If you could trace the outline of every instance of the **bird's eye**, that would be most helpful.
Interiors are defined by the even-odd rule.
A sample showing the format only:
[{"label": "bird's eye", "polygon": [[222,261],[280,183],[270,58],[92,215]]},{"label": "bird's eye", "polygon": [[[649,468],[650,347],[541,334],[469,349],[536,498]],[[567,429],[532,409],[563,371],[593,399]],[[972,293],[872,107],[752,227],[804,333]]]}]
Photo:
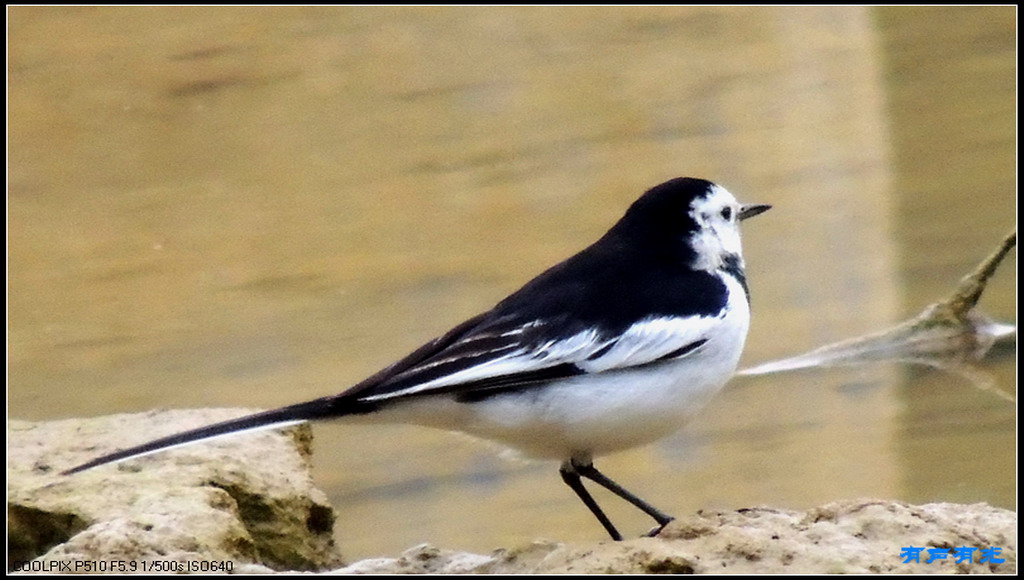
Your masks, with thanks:
[{"label": "bird's eye", "polygon": [[721,217],[727,221],[731,221],[733,213],[732,207],[725,207],[721,212]]}]

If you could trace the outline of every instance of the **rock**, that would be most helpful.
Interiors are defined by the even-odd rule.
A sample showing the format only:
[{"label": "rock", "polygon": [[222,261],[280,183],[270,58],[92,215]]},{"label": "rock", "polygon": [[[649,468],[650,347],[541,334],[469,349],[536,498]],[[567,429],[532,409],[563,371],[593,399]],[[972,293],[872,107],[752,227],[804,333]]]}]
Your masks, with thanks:
[{"label": "rock", "polygon": [[[342,565],[332,539],[333,512],[309,476],[311,432],[306,426],[218,439],[63,477],[59,472],[103,453],[177,431],[242,415],[246,409],[161,412],[37,423],[8,422],[8,527],[9,571],[30,560],[31,570],[57,572],[222,572],[256,573],[286,570],[323,571]],[[889,500],[844,500],[800,512],[762,507],[728,512],[703,512],[671,522],[657,537],[573,544],[539,541],[485,555],[445,550],[425,544],[411,548],[397,557],[364,560],[333,571],[341,573],[524,574],[587,573],[761,573],[784,574],[860,573],[1016,573],[1016,513],[984,504],[966,505],[939,503],[916,506]],[[952,556],[926,564],[929,548],[949,549],[962,547],[979,549],[970,562],[956,562]],[[1000,548],[1001,563],[981,562],[981,549]],[[905,562],[901,552],[908,547],[924,548],[919,562]]]},{"label": "rock", "polygon": [[[307,426],[218,439],[65,476],[59,472],[98,455],[171,433],[243,415],[252,410],[236,409],[207,410],[170,411],[35,423],[11,420],[8,424],[8,570],[20,562],[36,559],[35,569],[72,563],[79,568],[54,568],[50,571],[135,571],[147,561],[151,572],[180,571],[182,565],[203,566],[216,573],[218,563],[227,562],[236,570],[321,570],[342,564],[332,538],[334,515],[325,495],[313,486],[309,472],[311,432]],[[88,570],[85,565],[109,566],[134,565],[134,569]]]},{"label": "rock", "polygon": [[[342,573],[612,574],[687,573],[768,574],[881,573],[990,573],[1013,574],[1016,570],[1016,513],[986,505],[930,504],[919,506],[884,500],[854,500],[831,503],[805,512],[758,508],[728,512],[702,513],[672,522],[658,537],[582,544],[568,544],[540,541],[518,548],[497,551],[490,556],[446,551],[427,545],[418,546],[393,559],[365,560],[335,571]],[[979,548],[1000,547],[1003,563],[979,563],[980,554],[974,554],[974,563],[955,563],[952,557],[928,563],[926,551],[919,562],[905,563],[900,555],[903,548],[912,546],[930,548],[974,547]]]},{"label": "rock", "polygon": [[428,544],[422,544],[405,551],[397,558],[375,558],[360,561],[331,572],[337,574],[456,574],[481,573],[496,561],[494,557],[440,549]]}]

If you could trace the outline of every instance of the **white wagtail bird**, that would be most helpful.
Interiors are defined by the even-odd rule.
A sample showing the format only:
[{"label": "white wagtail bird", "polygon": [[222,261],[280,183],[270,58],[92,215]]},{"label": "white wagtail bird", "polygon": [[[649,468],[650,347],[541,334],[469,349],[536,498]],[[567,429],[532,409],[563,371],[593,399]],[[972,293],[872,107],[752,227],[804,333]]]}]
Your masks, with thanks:
[{"label": "white wagtail bird", "polygon": [[66,474],[218,436],[321,419],[357,418],[382,423],[409,423],[462,432],[501,443],[532,457],[561,461],[560,475],[616,541],[623,538],[580,480],[588,478],[650,515],[662,529],[672,518],[611,480],[593,466],[593,457],[650,443],[679,429],[734,374],[746,337],[751,316],[738,222],[769,210],[769,205],[741,205],[726,189],[702,179],[676,178],[648,190],[602,238],[574,256],[548,269],[490,310],[468,320],[372,376],[341,393],[192,430],[105,455],[68,470]]}]

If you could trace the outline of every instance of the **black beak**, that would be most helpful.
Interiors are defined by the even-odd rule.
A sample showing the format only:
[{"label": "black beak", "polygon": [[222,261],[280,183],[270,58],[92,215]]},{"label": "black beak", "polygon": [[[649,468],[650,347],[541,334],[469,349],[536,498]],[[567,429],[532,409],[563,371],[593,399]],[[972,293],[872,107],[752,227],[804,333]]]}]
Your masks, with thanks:
[{"label": "black beak", "polygon": [[741,205],[738,216],[740,221],[753,217],[771,209],[772,205],[762,204],[750,204],[746,205]]}]

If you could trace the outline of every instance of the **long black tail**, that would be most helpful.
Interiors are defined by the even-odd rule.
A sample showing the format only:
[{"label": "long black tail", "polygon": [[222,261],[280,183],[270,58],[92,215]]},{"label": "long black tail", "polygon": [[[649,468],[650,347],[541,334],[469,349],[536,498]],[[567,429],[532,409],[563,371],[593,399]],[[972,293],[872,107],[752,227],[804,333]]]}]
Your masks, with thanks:
[{"label": "long black tail", "polygon": [[288,426],[314,419],[347,415],[366,411],[359,408],[358,402],[352,401],[353,405],[346,405],[337,397],[327,397],[281,408],[262,412],[222,422],[157,439],[144,444],[114,452],[94,459],[63,472],[65,476],[109,463],[116,462],[211,438],[252,430]]}]

